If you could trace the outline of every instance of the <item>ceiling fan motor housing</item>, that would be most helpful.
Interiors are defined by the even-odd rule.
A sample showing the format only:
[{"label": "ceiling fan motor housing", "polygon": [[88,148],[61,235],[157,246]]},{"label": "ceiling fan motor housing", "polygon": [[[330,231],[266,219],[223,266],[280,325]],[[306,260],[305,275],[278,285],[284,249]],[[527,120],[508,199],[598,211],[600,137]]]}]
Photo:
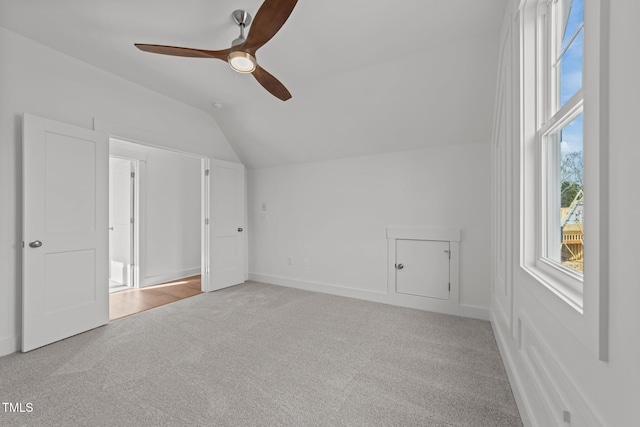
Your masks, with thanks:
[{"label": "ceiling fan motor housing", "polygon": [[232,13],[232,17],[234,21],[237,25],[245,27],[249,26],[252,20],[252,19],[251,15],[247,12],[243,10],[236,10]]}]

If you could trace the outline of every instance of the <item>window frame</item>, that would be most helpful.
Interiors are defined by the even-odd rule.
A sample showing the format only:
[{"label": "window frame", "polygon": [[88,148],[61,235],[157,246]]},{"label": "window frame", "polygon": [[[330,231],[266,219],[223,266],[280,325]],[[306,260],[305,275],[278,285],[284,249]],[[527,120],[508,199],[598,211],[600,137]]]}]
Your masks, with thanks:
[{"label": "window frame", "polygon": [[[520,145],[519,149],[520,163],[518,171],[520,180],[519,226],[520,267],[530,279],[522,282],[528,296],[536,299],[557,322],[569,331],[593,354],[603,361],[608,360],[609,225],[608,221],[609,161],[608,153],[609,61],[609,4],[608,0],[584,0],[583,88],[553,115],[547,115],[551,108],[548,91],[550,69],[541,54],[549,51],[541,49],[550,38],[544,29],[554,0],[521,0],[518,15],[520,30]],[[590,194],[584,201],[585,222],[584,271],[581,279],[568,268],[559,266],[540,257],[543,241],[541,237],[544,194],[541,181],[542,137],[560,129],[582,111],[584,115],[583,127],[584,183]]]},{"label": "window frame", "polygon": [[[558,150],[551,151],[551,138],[578,116],[584,113],[584,77],[582,86],[565,104],[558,107],[560,96],[560,69],[556,66],[560,61],[557,46],[561,45],[562,37],[558,18],[560,1],[556,0],[540,1],[537,11],[538,43],[535,53],[539,71],[536,79],[538,112],[536,123],[536,172],[537,200],[535,264],[536,275],[568,304],[582,314],[583,303],[584,275],[563,266],[549,256],[548,247],[550,228],[549,212],[557,212],[559,224],[560,206],[550,206],[549,182],[553,180],[552,174],[555,167],[550,167],[550,163],[556,164],[560,161]],[[576,32],[585,31],[584,22]]]}]

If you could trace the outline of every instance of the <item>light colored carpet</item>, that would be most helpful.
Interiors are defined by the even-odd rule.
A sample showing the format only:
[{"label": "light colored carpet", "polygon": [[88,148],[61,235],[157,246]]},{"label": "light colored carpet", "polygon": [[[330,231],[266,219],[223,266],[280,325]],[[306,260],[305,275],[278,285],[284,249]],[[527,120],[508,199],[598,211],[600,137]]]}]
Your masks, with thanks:
[{"label": "light colored carpet", "polygon": [[489,322],[409,309],[252,282],[243,285],[196,296],[129,317],[26,354],[15,354],[0,358],[0,401],[33,403],[32,413],[8,414],[0,406],[0,425],[93,426],[273,425],[436,426],[521,426],[521,422]]}]

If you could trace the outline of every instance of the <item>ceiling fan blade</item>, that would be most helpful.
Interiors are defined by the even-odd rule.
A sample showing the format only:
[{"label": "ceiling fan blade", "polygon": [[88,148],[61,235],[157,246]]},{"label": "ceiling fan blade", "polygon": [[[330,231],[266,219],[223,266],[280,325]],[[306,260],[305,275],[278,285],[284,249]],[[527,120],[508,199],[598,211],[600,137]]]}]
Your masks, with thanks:
[{"label": "ceiling fan blade", "polygon": [[252,74],[261,85],[268,91],[273,95],[283,101],[289,100],[292,96],[283,84],[273,76],[261,67],[258,64]]},{"label": "ceiling fan blade", "polygon": [[298,0],[265,0],[256,14],[252,24],[246,41],[243,46],[243,50],[256,51],[265,44],[277,33],[287,20],[294,8]]},{"label": "ceiling fan blade", "polygon": [[231,49],[227,49],[219,51],[204,50],[181,47],[159,45],[141,44],[134,44],[137,48],[143,51],[160,54],[175,56],[190,57],[213,58],[221,59],[227,61],[228,54],[230,53]]}]

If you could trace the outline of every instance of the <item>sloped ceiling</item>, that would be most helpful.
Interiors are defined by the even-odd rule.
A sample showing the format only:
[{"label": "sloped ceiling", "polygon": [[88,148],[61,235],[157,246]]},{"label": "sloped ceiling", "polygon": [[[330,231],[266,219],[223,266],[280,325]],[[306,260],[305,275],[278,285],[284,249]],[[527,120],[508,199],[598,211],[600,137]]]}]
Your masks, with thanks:
[{"label": "sloped ceiling", "polygon": [[[435,144],[489,142],[498,51],[498,34],[507,0],[412,0],[378,1],[300,0],[284,28],[257,54],[259,63],[286,85],[294,97],[285,103],[268,94],[251,76],[234,73],[224,61],[155,55],[136,50],[134,43],[163,44],[208,49],[225,49],[239,33],[229,14],[236,9],[245,9],[254,16],[262,0],[28,0],[0,0],[0,26],[211,114],[248,168],[255,168],[417,148]],[[224,107],[216,110],[211,102],[221,101]]]}]

